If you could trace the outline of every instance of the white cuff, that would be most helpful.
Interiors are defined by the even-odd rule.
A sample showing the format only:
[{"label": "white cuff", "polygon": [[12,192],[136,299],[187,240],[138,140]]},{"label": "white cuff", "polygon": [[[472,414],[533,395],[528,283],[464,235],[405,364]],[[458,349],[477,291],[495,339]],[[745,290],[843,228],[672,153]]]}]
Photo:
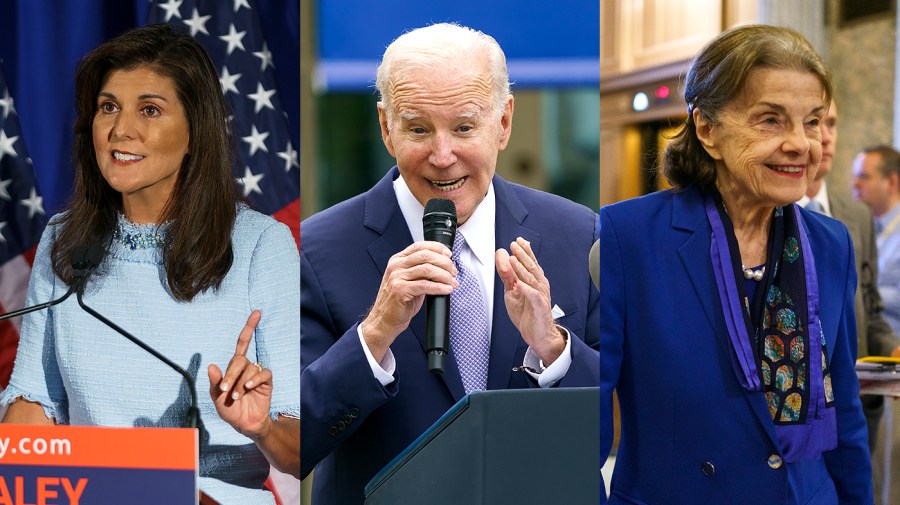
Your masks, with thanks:
[{"label": "white cuff", "polygon": [[357,325],[357,331],[359,340],[375,378],[380,382],[382,386],[386,386],[392,383],[395,379],[394,374],[396,370],[396,362],[394,357],[392,351],[388,348],[380,364],[375,360],[373,355],[365,342],[361,329],[361,325]]},{"label": "white cuff", "polygon": [[547,388],[554,385],[565,376],[572,363],[571,350],[571,343],[572,337],[569,331],[563,327],[558,325],[556,326],[566,332],[566,346],[564,350],[556,360],[546,368],[534,352],[531,347],[528,348],[524,357],[523,366],[538,370],[538,374],[526,369],[526,373],[536,380],[541,388]]}]

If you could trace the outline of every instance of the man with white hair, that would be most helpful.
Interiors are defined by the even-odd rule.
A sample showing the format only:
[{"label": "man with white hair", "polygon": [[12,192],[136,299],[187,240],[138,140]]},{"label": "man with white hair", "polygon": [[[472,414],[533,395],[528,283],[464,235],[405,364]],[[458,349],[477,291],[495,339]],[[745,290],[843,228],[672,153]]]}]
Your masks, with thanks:
[{"label": "man with white hair", "polygon": [[[585,266],[591,246],[600,234],[596,212],[562,198],[507,182],[495,174],[497,157],[510,138],[514,106],[503,52],[494,39],[483,33],[453,24],[437,24],[403,34],[386,49],[377,73],[378,111],[383,142],[397,163],[371,190],[311,217],[301,224],[301,336],[302,475],[316,466],[313,495],[316,505],[363,503],[363,488],[370,478],[468,392],[477,390],[540,387],[596,386],[599,382],[599,297]],[[428,373],[423,302],[427,295],[450,295],[450,350],[443,375]],[[454,202],[459,226],[453,249],[423,239],[422,222],[425,203],[436,197]]]}]

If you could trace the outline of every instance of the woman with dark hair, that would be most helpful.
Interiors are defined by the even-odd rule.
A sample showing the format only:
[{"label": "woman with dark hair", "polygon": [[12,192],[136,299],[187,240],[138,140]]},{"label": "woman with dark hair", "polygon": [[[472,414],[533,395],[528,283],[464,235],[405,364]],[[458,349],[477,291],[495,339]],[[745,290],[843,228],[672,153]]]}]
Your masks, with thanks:
[{"label": "woman with dark hair", "polygon": [[606,458],[612,442],[612,392],[616,390],[621,412],[621,434],[611,486],[610,503],[675,504],[872,504],[872,475],[855,371],[856,343],[854,311],[855,270],[849,232],[840,222],[796,206],[819,167],[822,151],[820,126],[831,102],[831,78],[823,62],[804,38],[790,29],[759,25],[738,27],[719,35],[698,53],[685,79],[688,119],[667,150],[664,172],[675,188],[602,208],[601,213],[601,457]]},{"label": "woman with dark hair", "polygon": [[[59,297],[73,284],[72,252],[81,246],[101,245],[107,254],[85,288],[84,301],[161,352],[208,387],[209,397],[201,400],[200,488],[221,503],[274,503],[274,497],[262,488],[271,464],[285,472],[299,475],[299,255],[288,228],[240,203],[232,174],[233,150],[227,108],[214,67],[198,41],[159,24],[130,31],[97,47],[83,58],[76,73],[75,186],[67,211],[53,218],[38,247],[28,294],[29,305]],[[178,375],[70,302],[24,316],[14,374],[0,401],[9,407],[3,422],[117,426],[182,426],[190,398]],[[228,363],[224,374],[217,364]]]}]

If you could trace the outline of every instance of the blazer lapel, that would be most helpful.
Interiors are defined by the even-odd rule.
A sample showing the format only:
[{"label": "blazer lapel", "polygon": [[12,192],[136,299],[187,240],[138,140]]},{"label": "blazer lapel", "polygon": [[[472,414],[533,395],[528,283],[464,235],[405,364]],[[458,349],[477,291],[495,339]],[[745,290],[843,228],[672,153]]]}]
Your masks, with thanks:
[{"label": "blazer lapel", "polygon": [[[495,272],[492,328],[488,380],[488,389],[499,389],[508,387],[513,368],[522,364],[516,363],[517,349],[522,340],[519,330],[512,323],[505,306],[503,282]],[[503,248],[508,250],[510,243],[521,237],[529,241],[536,256],[540,260],[541,237],[539,233],[521,225],[529,213],[510,184],[498,176],[494,176],[493,182],[496,199],[495,234],[495,249]]]},{"label": "blazer lapel", "polygon": [[[708,321],[716,331],[726,328],[717,287],[710,264],[711,235],[702,194],[693,187],[685,190],[683,195],[673,197],[672,229],[690,231],[692,233],[677,251]],[[750,408],[775,447],[779,446],[775,435],[774,426],[764,395],[751,393],[745,396]],[[727,357],[730,365],[734,351],[727,334],[723,329],[715,340]]]},{"label": "blazer lapel", "polygon": [[[678,250],[679,256],[707,318],[713,328],[724,327],[720,305],[718,301],[718,289],[713,278],[711,269],[706,267],[709,263],[711,239],[710,230],[704,207],[702,195],[696,190],[692,188],[685,190],[683,196],[676,196],[672,199],[673,204],[672,225],[673,229],[686,231],[691,233]],[[722,339],[718,341],[722,345]]]},{"label": "blazer lapel", "polygon": [[[828,289],[828,286],[841,286],[845,285],[843,280],[829,278],[830,270],[826,266],[828,260],[821,256],[813,258],[819,287],[820,319],[821,328],[826,340],[827,355],[829,364],[833,356],[838,330],[839,318],[835,317],[836,312],[828,307],[840,307],[843,291]],[[810,246],[813,251],[824,251],[828,249],[820,244],[817,237],[811,235],[804,217],[803,225],[810,242]],[[828,258],[836,264],[841,264],[847,260],[846,256],[839,259],[835,258]],[[836,294],[838,298],[834,299]]]},{"label": "blazer lapel", "polygon": [[[393,188],[393,182],[400,174],[395,166],[391,171],[376,184],[366,195],[364,225],[380,235],[368,245],[367,250],[382,278],[391,257],[412,244],[413,240],[396,198]],[[452,350],[446,358],[445,372],[441,376],[442,380],[449,389],[455,400],[461,399],[465,394],[460,374]],[[423,358],[426,353],[426,316],[424,306],[412,319],[408,328],[397,339],[408,333],[420,343]]]}]

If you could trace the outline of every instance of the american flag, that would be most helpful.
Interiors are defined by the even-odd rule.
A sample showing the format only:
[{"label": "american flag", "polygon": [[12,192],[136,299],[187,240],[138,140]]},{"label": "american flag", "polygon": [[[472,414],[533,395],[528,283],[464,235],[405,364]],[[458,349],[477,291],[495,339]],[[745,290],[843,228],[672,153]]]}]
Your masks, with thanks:
[{"label": "american flag", "polygon": [[[219,72],[220,83],[233,112],[232,125],[238,145],[239,163],[234,167],[235,177],[243,189],[243,194],[257,210],[269,214],[290,227],[299,246],[300,205],[299,198],[300,175],[299,170],[299,154],[291,140],[286,115],[276,86],[272,54],[269,50],[253,0],[168,0],[164,1],[152,0],[147,23],[168,23],[186,30],[203,45]],[[297,94],[300,90],[281,90]]]},{"label": "american flag", "polygon": [[[43,230],[47,223],[47,217],[43,207],[43,201],[36,186],[34,171],[23,140],[13,98],[10,93],[0,60],[0,314],[23,308],[35,252]],[[0,321],[0,391],[8,385],[14,362],[18,342],[21,317]]]},{"label": "american flag", "polygon": [[[218,71],[222,89],[233,111],[232,126],[238,145],[239,163],[233,167],[235,178],[243,189],[243,194],[257,210],[269,214],[290,227],[299,248],[300,205],[299,196],[300,177],[298,152],[291,141],[287,119],[276,84],[273,57],[268,47],[253,0],[168,0],[164,2],[152,0],[146,23],[168,23],[185,29],[203,45]],[[299,503],[299,481],[272,468],[267,486],[276,494],[277,501],[284,505]],[[282,90],[297,94],[300,90]]]}]

